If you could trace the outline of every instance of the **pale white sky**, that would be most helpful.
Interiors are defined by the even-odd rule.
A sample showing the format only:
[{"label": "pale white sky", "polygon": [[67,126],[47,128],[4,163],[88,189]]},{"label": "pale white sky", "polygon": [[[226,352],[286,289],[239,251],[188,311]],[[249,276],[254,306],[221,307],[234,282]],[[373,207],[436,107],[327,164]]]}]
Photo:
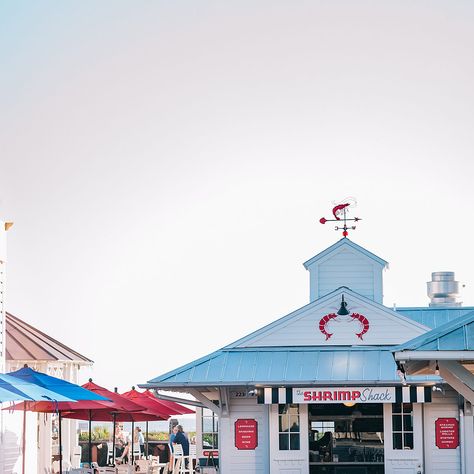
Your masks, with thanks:
[{"label": "pale white sky", "polygon": [[391,263],[385,275],[385,304],[405,306],[427,305],[426,284],[432,271],[451,270],[467,286],[461,291],[464,304],[474,305],[472,235],[474,120],[474,3],[465,1],[200,1],[113,1],[70,2],[20,1],[0,3],[0,216],[16,223],[9,233],[8,310],[94,360],[93,378],[99,384],[124,390],[213,351],[309,302],[309,276],[301,264],[340,238],[330,227],[318,224],[319,217],[329,216],[333,201],[355,195],[362,220],[352,239]]}]

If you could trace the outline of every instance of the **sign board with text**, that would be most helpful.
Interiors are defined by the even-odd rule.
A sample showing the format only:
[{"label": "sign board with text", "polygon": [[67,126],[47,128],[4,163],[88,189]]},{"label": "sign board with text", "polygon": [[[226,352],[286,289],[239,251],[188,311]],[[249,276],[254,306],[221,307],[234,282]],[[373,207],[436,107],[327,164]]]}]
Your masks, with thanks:
[{"label": "sign board with text", "polygon": [[319,387],[317,388],[293,388],[293,403],[342,403],[346,402],[359,403],[395,403],[395,387],[344,387],[340,388],[330,387]]},{"label": "sign board with text", "polygon": [[240,450],[254,450],[258,445],[258,422],[254,419],[237,419],[235,422],[235,447]]},{"label": "sign board with text", "polygon": [[440,449],[456,449],[459,445],[459,421],[455,418],[438,418],[435,422],[435,430],[436,446]]},{"label": "sign board with text", "polygon": [[217,450],[204,450],[203,452],[203,456],[213,458],[217,458],[219,455],[219,451]]}]

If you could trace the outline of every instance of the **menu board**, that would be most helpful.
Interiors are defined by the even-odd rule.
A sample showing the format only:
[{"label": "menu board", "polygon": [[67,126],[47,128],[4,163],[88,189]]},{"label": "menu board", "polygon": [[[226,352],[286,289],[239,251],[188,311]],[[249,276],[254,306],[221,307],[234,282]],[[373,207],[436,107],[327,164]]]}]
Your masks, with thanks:
[{"label": "menu board", "polygon": [[456,449],[459,445],[459,424],[457,419],[453,418],[438,418],[435,422],[435,428],[436,446],[440,449]]},{"label": "menu board", "polygon": [[235,422],[235,447],[240,450],[254,450],[258,445],[258,422],[254,419],[237,419]]}]

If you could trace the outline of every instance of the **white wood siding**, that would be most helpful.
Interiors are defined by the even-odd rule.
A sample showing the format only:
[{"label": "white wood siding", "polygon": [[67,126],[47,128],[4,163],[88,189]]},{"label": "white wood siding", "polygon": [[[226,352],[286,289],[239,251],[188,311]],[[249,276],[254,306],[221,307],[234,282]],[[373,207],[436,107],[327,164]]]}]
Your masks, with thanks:
[{"label": "white wood siding", "polygon": [[[268,409],[268,405],[258,405],[255,398],[243,398],[241,399],[232,399],[230,405],[230,415],[219,420],[220,424],[219,429],[221,434],[220,439],[220,459],[222,463],[220,471],[223,474],[242,474],[247,473],[266,474],[270,471],[268,463],[269,456]],[[238,450],[235,446],[235,439],[234,426],[236,419],[255,419],[258,424],[258,447],[254,450]]]},{"label": "white wood siding", "polygon": [[310,275],[310,301],[313,301],[326,295],[340,287],[345,286],[366,297],[381,304],[383,299],[382,290],[382,266],[367,256],[359,253],[355,249],[341,247],[324,259],[316,262],[308,268]]},{"label": "white wood siding", "polygon": [[[460,467],[460,446],[456,449],[440,449],[436,447],[435,438],[435,421],[439,418],[455,418],[459,421],[458,396],[456,392],[449,390],[444,395],[438,392],[434,393],[432,403],[426,404],[424,413],[425,427],[425,453],[426,473],[435,474],[457,474],[461,472]],[[460,442],[461,440],[461,432],[460,434]]]},{"label": "white wood siding", "polygon": [[341,295],[336,295],[333,299],[320,306],[313,307],[300,313],[283,324],[276,326],[242,345],[246,347],[273,346],[342,345],[368,345],[399,344],[426,332],[426,329],[417,324],[410,321],[390,310],[373,305],[369,305],[352,296],[345,296],[349,313],[358,313],[366,317],[369,321],[369,330],[360,339],[356,334],[361,332],[361,323],[349,317],[339,317],[327,324],[326,330],[333,334],[328,341],[319,328],[319,320],[329,313],[336,313],[340,307]]}]

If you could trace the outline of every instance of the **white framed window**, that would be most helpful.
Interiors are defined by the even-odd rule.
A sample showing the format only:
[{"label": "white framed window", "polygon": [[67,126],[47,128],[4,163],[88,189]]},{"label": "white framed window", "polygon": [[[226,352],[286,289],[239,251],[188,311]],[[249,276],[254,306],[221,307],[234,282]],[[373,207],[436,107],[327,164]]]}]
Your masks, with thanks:
[{"label": "white framed window", "polygon": [[219,423],[217,415],[212,411],[204,407],[202,410],[201,422],[202,434],[202,447],[204,450],[209,449],[218,449],[218,441]]},{"label": "white framed window", "polygon": [[300,450],[300,420],[299,405],[295,404],[280,404],[278,408],[279,444],[279,450],[285,451],[288,450]]},{"label": "white framed window", "polygon": [[392,405],[392,424],[393,450],[414,450],[413,419],[413,403],[396,403]]}]

